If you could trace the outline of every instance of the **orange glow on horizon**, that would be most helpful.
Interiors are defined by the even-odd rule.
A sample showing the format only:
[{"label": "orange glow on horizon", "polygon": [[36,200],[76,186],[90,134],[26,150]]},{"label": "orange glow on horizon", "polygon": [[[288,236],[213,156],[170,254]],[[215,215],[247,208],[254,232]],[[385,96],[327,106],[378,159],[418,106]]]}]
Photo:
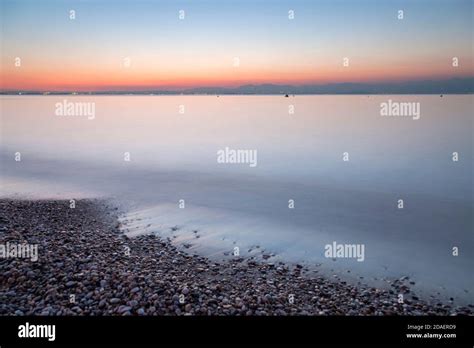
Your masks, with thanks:
[{"label": "orange glow on horizon", "polygon": [[28,67],[2,69],[0,88],[5,91],[10,90],[28,90],[51,91],[71,90],[76,91],[129,90],[139,90],[181,89],[203,87],[237,87],[241,85],[252,84],[314,85],[336,83],[366,83],[389,82],[430,79],[441,79],[455,77],[468,77],[474,74],[466,68],[462,69],[440,69],[435,66],[428,66],[423,64],[399,65],[388,66],[379,64],[362,65],[355,61],[348,67],[338,65],[316,66],[312,69],[308,67],[291,69],[261,67],[231,66],[224,67],[220,66],[213,69],[198,69],[194,67],[170,70],[148,69],[142,66],[131,65],[128,69],[118,66],[110,69],[110,64],[103,68],[75,67],[46,68]]}]

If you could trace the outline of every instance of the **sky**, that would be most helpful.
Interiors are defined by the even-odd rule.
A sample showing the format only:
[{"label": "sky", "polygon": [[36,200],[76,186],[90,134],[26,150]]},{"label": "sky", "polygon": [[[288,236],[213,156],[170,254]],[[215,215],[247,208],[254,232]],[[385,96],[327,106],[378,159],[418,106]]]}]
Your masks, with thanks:
[{"label": "sky", "polygon": [[[473,0],[326,0],[296,0],[290,1],[264,0],[23,0],[1,0],[1,59],[0,90],[87,91],[121,90],[174,89],[211,86],[232,87],[247,84],[288,84],[299,85],[347,82],[390,82],[474,76],[473,51]],[[459,66],[453,67],[453,56],[458,58]],[[71,10],[75,11],[75,19],[70,18]],[[180,11],[184,11],[184,19],[179,19]],[[289,11],[293,11],[294,19],[289,18]],[[398,18],[401,9],[404,19]]]}]

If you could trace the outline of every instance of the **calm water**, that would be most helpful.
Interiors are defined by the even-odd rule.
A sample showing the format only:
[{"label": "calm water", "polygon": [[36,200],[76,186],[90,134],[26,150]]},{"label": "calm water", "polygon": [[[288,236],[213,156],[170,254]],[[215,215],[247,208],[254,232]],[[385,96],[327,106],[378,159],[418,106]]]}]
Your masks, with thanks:
[{"label": "calm water", "polygon": [[[242,255],[260,255],[262,251],[275,254],[273,259],[302,262],[311,265],[322,263],[321,269],[343,273],[350,269],[354,277],[376,278],[409,275],[415,279],[419,288],[473,302],[474,295],[473,170],[473,96],[433,96],[299,96],[287,98],[274,96],[1,96],[1,162],[2,196],[53,197],[73,198],[103,196],[113,198],[129,212],[122,220],[129,234],[153,232],[172,238],[177,244],[190,243],[189,251],[222,258],[237,245]],[[334,242],[365,244],[365,262],[358,262],[354,259],[328,259],[324,257],[324,245]],[[389,101],[420,102],[421,116],[418,121],[408,117],[384,117],[380,115],[380,104]],[[224,148],[257,150],[257,166],[217,163],[217,151]],[[65,99],[70,102],[95,102],[95,118],[90,120],[85,116],[57,116],[55,104]],[[452,246],[459,246],[459,257],[452,256]],[[451,156],[454,151],[459,152],[459,162],[453,162]],[[404,199],[404,209],[397,209],[397,199]],[[288,209],[288,199],[294,199],[295,209]],[[21,152],[21,162],[15,162],[15,152]],[[130,161],[124,161],[124,152],[130,152]],[[349,152],[349,161],[343,161],[343,152]],[[178,203],[183,198],[186,207],[180,210]]]}]

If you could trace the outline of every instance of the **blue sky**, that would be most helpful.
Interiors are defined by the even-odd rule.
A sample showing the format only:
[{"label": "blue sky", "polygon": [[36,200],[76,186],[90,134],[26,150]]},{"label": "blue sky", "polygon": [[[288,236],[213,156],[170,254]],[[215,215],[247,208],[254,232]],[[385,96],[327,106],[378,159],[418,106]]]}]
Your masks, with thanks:
[{"label": "blue sky", "polygon": [[[109,85],[147,83],[186,85],[203,84],[209,76],[209,83],[226,85],[244,82],[291,82],[298,83],[340,81],[391,80],[398,76],[402,79],[472,75],[472,30],[473,2],[469,0],[344,0],[321,1],[205,0],[173,1],[154,0],[81,0],[2,0],[2,74],[16,86],[28,77],[36,84],[52,84],[47,78],[53,76],[69,85],[74,84],[74,77],[79,85],[88,85],[84,77],[90,75],[90,85],[107,84],[102,73],[121,75],[120,62],[124,57],[131,57],[134,74],[111,79]],[[340,75],[338,65],[343,57],[350,57],[353,64]],[[237,77],[230,68],[233,57],[239,57],[242,66]],[[460,57],[463,64],[455,71],[450,70],[450,59],[455,56]],[[15,57],[21,57],[23,65],[22,76],[12,66]],[[76,11],[76,19],[72,21],[68,18],[70,9]],[[185,20],[178,20],[178,10],[185,10]],[[288,10],[296,12],[294,20],[288,20]],[[404,18],[401,22],[397,17],[399,9],[404,11]]]}]

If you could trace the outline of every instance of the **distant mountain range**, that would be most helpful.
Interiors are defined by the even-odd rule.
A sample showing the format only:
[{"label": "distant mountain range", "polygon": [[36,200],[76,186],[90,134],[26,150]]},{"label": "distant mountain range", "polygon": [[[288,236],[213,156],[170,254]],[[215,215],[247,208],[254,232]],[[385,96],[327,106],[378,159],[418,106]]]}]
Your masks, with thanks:
[{"label": "distant mountain range", "polygon": [[203,87],[175,90],[158,89],[126,90],[93,91],[89,92],[61,91],[25,91],[5,90],[0,93],[9,95],[18,94],[50,94],[54,95],[69,94],[84,94],[117,95],[131,94],[144,95],[153,94],[170,95],[185,94],[189,95],[196,94],[227,95],[261,95],[270,94],[274,95],[307,94],[470,94],[474,93],[474,77],[466,78],[454,78],[442,80],[432,80],[378,83],[339,83],[307,85],[288,85],[272,84],[244,85],[237,87],[230,88],[222,87]]}]

